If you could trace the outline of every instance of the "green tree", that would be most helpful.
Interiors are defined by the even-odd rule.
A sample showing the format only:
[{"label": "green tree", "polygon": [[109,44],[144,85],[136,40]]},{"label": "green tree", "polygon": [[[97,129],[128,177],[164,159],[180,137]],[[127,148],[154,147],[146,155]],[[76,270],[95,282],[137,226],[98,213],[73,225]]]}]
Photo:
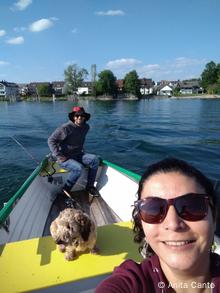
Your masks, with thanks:
[{"label": "green tree", "polygon": [[216,83],[218,79],[218,71],[220,71],[220,69],[219,65],[216,66],[215,62],[211,61],[212,62],[207,63],[204,70],[201,75],[201,84],[204,89],[207,90],[208,86],[209,86]]},{"label": "green tree", "polygon": [[95,85],[96,94],[99,95],[105,94],[106,95],[113,95],[113,97],[116,93],[116,78],[112,72],[113,71],[107,70],[103,70],[105,71],[100,72],[98,76],[98,80]]},{"label": "green tree", "polygon": [[212,84],[207,87],[207,92],[210,94],[219,94],[220,92],[220,83],[216,83]]},{"label": "green tree", "polygon": [[220,86],[220,63],[218,63],[216,67],[217,73],[217,82]]},{"label": "green tree", "polygon": [[38,95],[43,96],[52,96],[53,91],[51,85],[49,84],[39,84],[41,85],[37,85],[37,91]]},{"label": "green tree", "polygon": [[64,69],[65,83],[65,90],[67,94],[73,94],[77,92],[78,86],[79,88],[82,84],[82,83],[87,76],[88,75],[88,71],[86,69],[78,67],[76,64],[72,64],[74,65],[69,65],[65,71]]},{"label": "green tree", "polygon": [[127,74],[126,75],[124,79],[124,89],[126,93],[131,94],[135,96],[140,97],[140,85],[138,75],[135,69]]}]

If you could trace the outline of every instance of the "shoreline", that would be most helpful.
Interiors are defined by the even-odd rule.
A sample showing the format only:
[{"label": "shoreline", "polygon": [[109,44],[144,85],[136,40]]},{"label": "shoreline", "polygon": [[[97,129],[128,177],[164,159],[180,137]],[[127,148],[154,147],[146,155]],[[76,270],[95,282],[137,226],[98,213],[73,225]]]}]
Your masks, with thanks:
[{"label": "shoreline", "polygon": [[173,99],[215,99],[220,98],[220,95],[214,94],[205,94],[201,95],[197,95],[181,96],[173,96],[169,98]]},{"label": "shoreline", "polygon": [[98,97],[86,96],[73,99],[70,99],[65,97],[59,98],[61,97],[56,97],[55,100],[53,98],[49,97],[40,97],[40,99],[36,99],[35,97],[26,99],[16,100],[18,101],[2,100],[0,98],[0,102],[23,102],[21,101],[31,102],[36,101],[41,102],[45,102],[66,101],[74,101],[74,102],[86,100],[103,101],[135,101],[145,99],[153,100],[156,99],[208,99],[220,99],[220,95],[214,94],[204,94],[200,95],[193,95],[175,96],[159,95],[155,95],[138,98],[136,97],[112,98],[108,96],[104,97],[102,96]]}]

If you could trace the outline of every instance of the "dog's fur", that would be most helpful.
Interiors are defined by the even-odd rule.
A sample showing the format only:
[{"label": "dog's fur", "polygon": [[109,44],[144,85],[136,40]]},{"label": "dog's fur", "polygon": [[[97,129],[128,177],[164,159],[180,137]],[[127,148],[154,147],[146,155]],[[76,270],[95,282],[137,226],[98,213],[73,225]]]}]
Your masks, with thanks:
[{"label": "dog's fur", "polygon": [[92,253],[98,253],[98,250],[96,246],[97,235],[97,231],[95,223],[93,222],[87,214],[80,210],[72,208],[67,208],[60,212],[59,216],[51,223],[50,230],[53,239],[59,246],[60,251],[65,253],[65,258],[68,260],[73,260],[77,253],[83,252],[88,250]]}]

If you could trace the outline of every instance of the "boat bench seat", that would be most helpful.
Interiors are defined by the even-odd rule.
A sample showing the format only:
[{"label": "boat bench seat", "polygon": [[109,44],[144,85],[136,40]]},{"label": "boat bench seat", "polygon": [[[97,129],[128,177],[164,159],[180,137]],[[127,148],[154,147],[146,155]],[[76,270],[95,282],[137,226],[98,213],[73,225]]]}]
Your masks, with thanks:
[{"label": "boat bench seat", "polygon": [[0,262],[1,272],[0,276],[1,292],[24,292],[38,290],[48,292],[83,292],[91,289],[91,286],[95,287],[100,280],[101,276],[103,279],[107,274],[111,273],[114,268],[126,259],[131,258],[137,261],[141,260],[138,250],[137,244],[133,243],[133,235],[131,227],[131,222],[122,222],[120,223],[98,227],[98,236],[97,245],[100,250],[100,255],[95,255],[88,253],[78,256],[74,261],[65,261],[64,254],[59,251],[54,242],[50,236],[11,243],[0,246]]}]

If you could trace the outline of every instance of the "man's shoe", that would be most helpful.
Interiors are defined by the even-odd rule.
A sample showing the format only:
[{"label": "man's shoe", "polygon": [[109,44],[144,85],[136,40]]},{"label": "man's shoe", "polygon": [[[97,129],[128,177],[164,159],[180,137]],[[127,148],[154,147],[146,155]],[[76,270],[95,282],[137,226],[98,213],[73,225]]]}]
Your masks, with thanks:
[{"label": "man's shoe", "polygon": [[86,188],[86,190],[89,194],[90,195],[93,197],[100,197],[101,196],[99,192],[96,187],[92,186],[94,187],[90,187]]}]

